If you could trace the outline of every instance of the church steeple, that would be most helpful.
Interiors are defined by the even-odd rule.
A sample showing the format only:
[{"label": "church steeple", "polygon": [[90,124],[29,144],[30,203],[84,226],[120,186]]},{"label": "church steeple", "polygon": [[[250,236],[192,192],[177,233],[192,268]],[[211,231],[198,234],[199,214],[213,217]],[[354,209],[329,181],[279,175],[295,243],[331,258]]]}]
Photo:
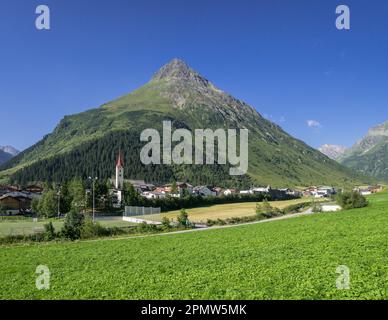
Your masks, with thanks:
[{"label": "church steeple", "polygon": [[116,165],[116,167],[123,167],[123,162],[121,154],[121,152],[120,150],[118,157]]},{"label": "church steeple", "polygon": [[123,190],[124,184],[124,175],[123,160],[122,155],[120,150],[116,164],[116,171],[115,188],[118,190]]}]

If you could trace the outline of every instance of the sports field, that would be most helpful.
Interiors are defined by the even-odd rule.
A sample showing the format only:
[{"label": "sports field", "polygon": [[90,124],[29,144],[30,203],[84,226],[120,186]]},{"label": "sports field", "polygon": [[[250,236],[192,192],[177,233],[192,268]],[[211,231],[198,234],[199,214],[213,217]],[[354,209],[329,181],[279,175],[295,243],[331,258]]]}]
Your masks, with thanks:
[{"label": "sports field", "polygon": [[[333,213],[322,213],[272,222],[178,234],[125,239],[7,246],[1,247],[0,264],[1,271],[0,286],[0,298],[5,299],[199,299],[387,299],[388,269],[388,193],[382,193],[370,197],[370,206],[366,208]],[[35,285],[37,275],[35,271],[38,265],[46,265],[50,271],[50,290],[38,290]],[[336,282],[341,275],[335,272],[339,266],[346,266],[350,272],[350,290],[337,290]]]},{"label": "sports field", "polygon": [[[255,215],[256,206],[256,202],[245,202],[243,203],[236,203],[216,205],[206,207],[194,208],[185,210],[188,212],[190,221],[198,223],[206,223],[208,219],[216,220],[217,219],[225,219],[230,218],[251,216]],[[271,201],[269,202],[271,206],[276,208],[283,209],[291,205],[299,204],[300,203],[310,202],[313,200],[310,198],[303,198],[299,199],[282,201]],[[170,211],[159,215],[155,215],[141,216],[145,219],[157,221],[161,220],[163,216],[165,216],[175,221],[180,212],[178,209],[174,211]],[[326,201],[323,199],[316,199],[317,202]]]}]

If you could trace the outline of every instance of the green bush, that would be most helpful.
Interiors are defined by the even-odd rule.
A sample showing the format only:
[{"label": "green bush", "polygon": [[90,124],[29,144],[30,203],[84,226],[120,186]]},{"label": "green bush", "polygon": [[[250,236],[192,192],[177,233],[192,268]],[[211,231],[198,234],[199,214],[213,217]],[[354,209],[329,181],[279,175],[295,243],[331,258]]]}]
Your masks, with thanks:
[{"label": "green bush", "polygon": [[170,219],[168,219],[165,215],[162,219],[161,224],[162,222],[162,228],[165,230],[169,230],[171,227],[170,223]]},{"label": "green bush", "polygon": [[81,234],[80,236],[82,239],[86,239],[100,237],[108,236],[112,235],[113,231],[100,225],[98,222],[93,222],[93,221],[90,217],[86,217],[82,226],[81,230]]},{"label": "green bush", "polygon": [[72,211],[67,214],[65,220],[64,225],[61,232],[64,237],[71,240],[76,240],[81,238],[81,234],[84,223],[84,217],[83,215],[72,210]]},{"label": "green bush", "polygon": [[57,235],[56,234],[55,229],[52,222],[50,220],[50,222],[44,225],[44,240],[47,241],[51,241],[55,239]]},{"label": "green bush", "polygon": [[366,207],[368,205],[368,201],[367,200],[364,196],[359,193],[355,191],[351,191],[353,192],[347,192],[341,193],[337,195],[337,202],[342,208],[346,210],[349,209]]},{"label": "green bush", "polygon": [[179,216],[177,217],[178,225],[178,226],[186,228],[190,228],[192,226],[190,221],[189,220],[187,211],[185,209],[181,209]]}]

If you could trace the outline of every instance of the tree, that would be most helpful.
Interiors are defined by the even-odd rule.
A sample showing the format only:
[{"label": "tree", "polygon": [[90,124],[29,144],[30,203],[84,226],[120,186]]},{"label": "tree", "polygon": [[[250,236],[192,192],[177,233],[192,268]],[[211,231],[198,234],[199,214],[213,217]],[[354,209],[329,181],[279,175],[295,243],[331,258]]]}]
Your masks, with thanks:
[{"label": "tree", "polygon": [[73,210],[71,210],[66,216],[63,228],[62,229],[62,233],[65,238],[72,240],[76,240],[81,238],[81,234],[84,223],[84,216],[81,214]]},{"label": "tree", "polygon": [[86,206],[86,202],[85,189],[81,180],[77,178],[76,178],[71,181],[70,182],[68,187],[71,200],[71,205],[70,203],[71,210],[75,211],[76,212],[80,212],[84,210]]},{"label": "tree", "polygon": [[31,206],[32,212],[37,214],[39,211],[39,204],[40,202],[38,198],[34,198],[33,200],[32,198]]},{"label": "tree", "polygon": [[337,202],[343,209],[348,210],[346,209],[359,208],[365,207],[369,204],[367,200],[364,196],[359,193],[355,191],[351,191],[353,192],[347,192],[341,193],[337,195]]},{"label": "tree", "polygon": [[49,223],[44,225],[44,238],[46,241],[50,241],[54,240],[56,236],[55,229],[52,223],[53,222],[49,222]]},{"label": "tree", "polygon": [[189,228],[191,226],[191,222],[189,220],[187,211],[185,209],[181,209],[179,216],[177,217],[178,225],[185,228]]},{"label": "tree", "polygon": [[139,196],[137,192],[131,183],[126,183],[128,182],[124,183],[124,205],[127,206],[133,206],[138,204],[139,202]]},{"label": "tree", "polygon": [[39,202],[37,209],[38,215],[46,217],[55,217],[57,214],[58,207],[57,200],[57,195],[55,191],[51,189],[47,189],[43,194],[42,197]]},{"label": "tree", "polygon": [[62,183],[61,187],[60,188],[60,212],[61,214],[65,214],[69,212],[71,208],[71,204],[72,200],[71,196],[69,192],[68,183]]},{"label": "tree", "polygon": [[177,185],[177,184],[174,180],[171,186],[171,194],[178,194],[179,192]]}]

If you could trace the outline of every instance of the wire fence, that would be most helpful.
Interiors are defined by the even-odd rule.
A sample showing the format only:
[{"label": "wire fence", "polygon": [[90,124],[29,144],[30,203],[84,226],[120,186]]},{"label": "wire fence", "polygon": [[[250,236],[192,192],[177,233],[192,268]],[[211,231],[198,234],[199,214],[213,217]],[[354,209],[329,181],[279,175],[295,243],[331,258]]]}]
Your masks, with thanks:
[{"label": "wire fence", "polygon": [[156,215],[161,213],[161,208],[147,207],[130,206],[126,206],[125,209],[124,216],[130,217],[133,216],[139,216],[152,215]]}]

